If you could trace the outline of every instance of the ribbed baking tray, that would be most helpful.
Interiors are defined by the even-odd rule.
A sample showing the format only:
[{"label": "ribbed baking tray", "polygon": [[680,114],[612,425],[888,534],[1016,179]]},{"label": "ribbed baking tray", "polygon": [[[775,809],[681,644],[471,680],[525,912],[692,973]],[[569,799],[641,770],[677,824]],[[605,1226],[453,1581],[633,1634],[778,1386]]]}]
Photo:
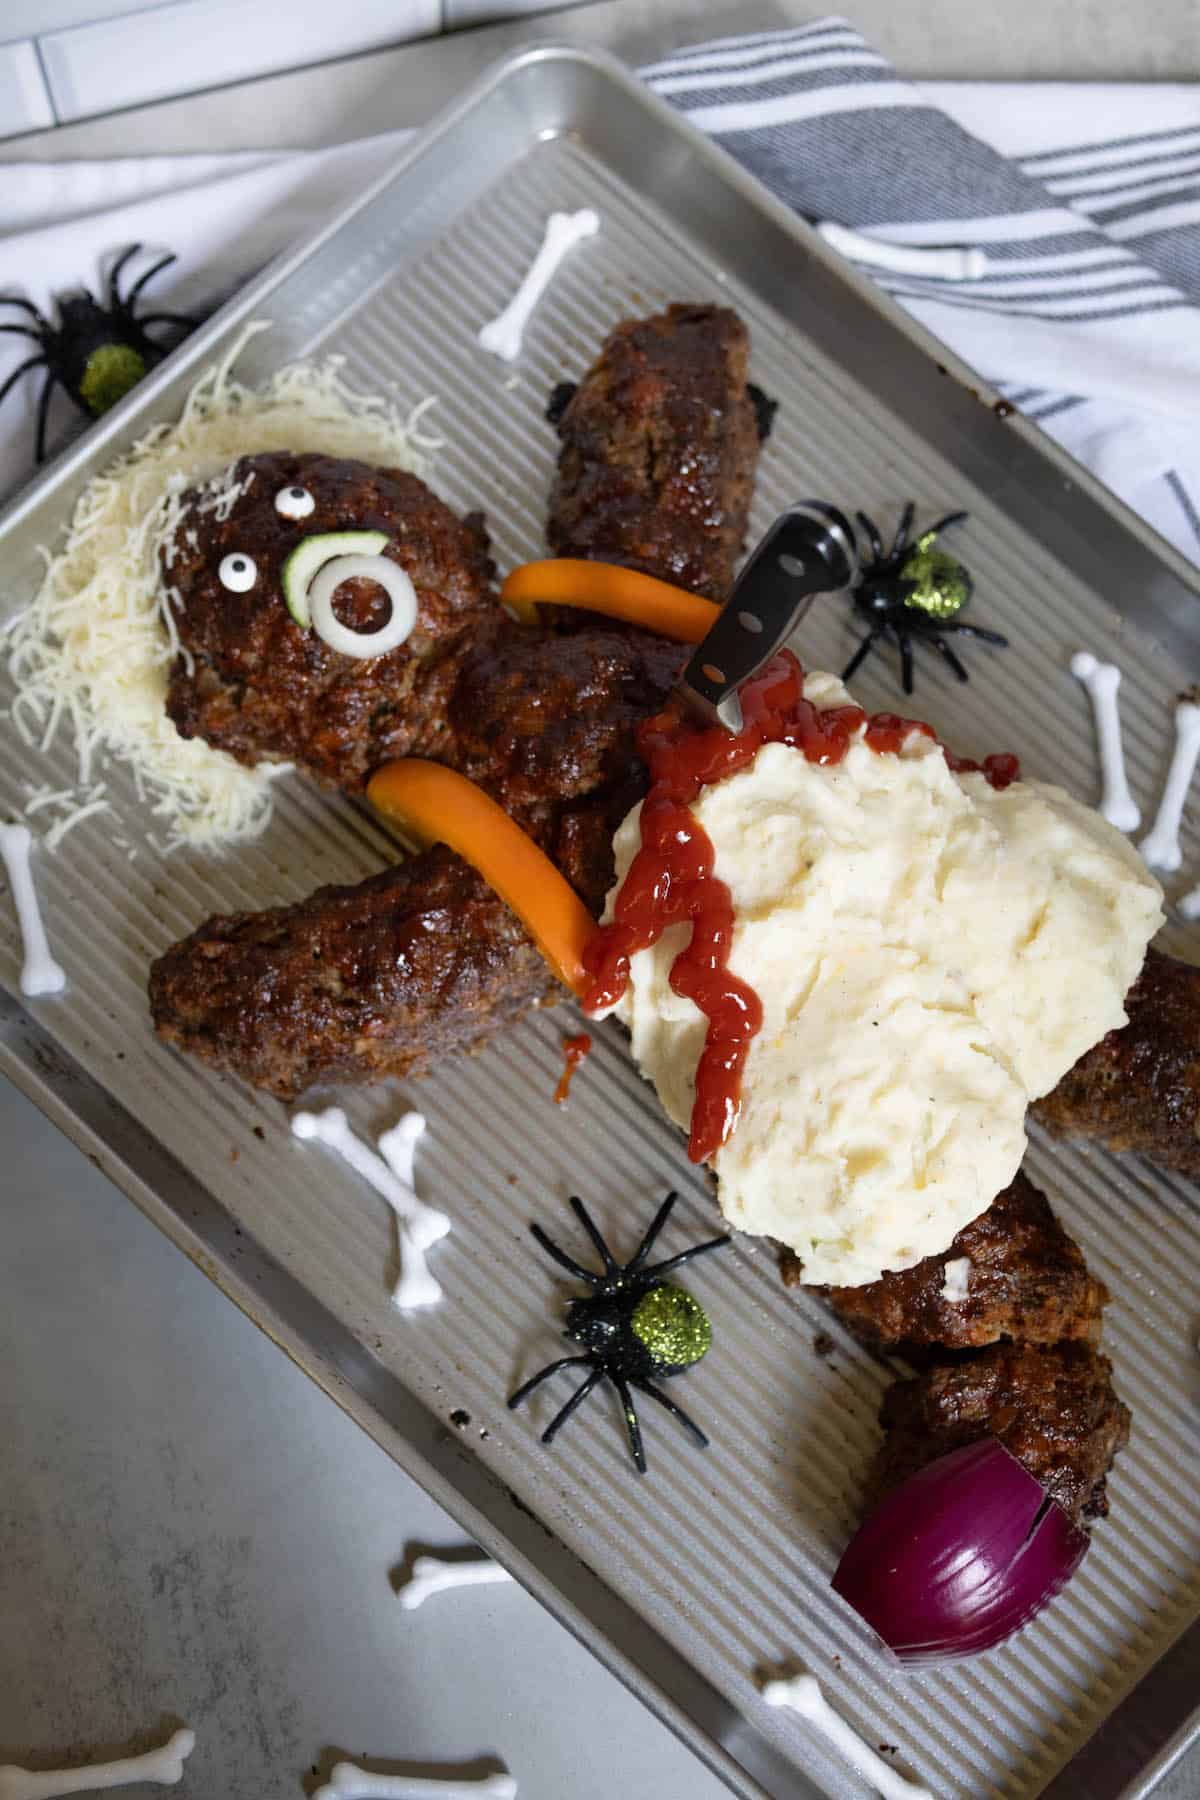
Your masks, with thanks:
[{"label": "ribbed baking tray", "polygon": [[[1056,1148],[1035,1134],[1028,1164],[1115,1293],[1105,1337],[1136,1424],[1111,1484],[1112,1516],[1063,1600],[1011,1645],[948,1672],[899,1675],[827,1584],[854,1521],[888,1368],[861,1352],[814,1302],[785,1293],[766,1249],[747,1241],[692,1274],[715,1325],[715,1350],[687,1379],[686,1402],[714,1437],[703,1455],[664,1418],[648,1419],[650,1476],[634,1478],[612,1406],[596,1399],[549,1450],[537,1441],[559,1391],[510,1416],[504,1394],[554,1353],[561,1286],[526,1234],[531,1216],[569,1240],[568,1192],[583,1193],[617,1246],[629,1246],[667,1185],[685,1192],[671,1247],[711,1229],[711,1201],[609,1028],[562,1112],[551,1103],[569,1011],[531,1018],[480,1059],[447,1065],[425,1084],[344,1095],[352,1119],[368,1133],[415,1103],[431,1121],[418,1183],[456,1222],[432,1261],[448,1297],[436,1312],[397,1316],[387,1299],[394,1244],[387,1209],[325,1152],[292,1141],[282,1107],[180,1059],[152,1038],[144,998],[149,959],[211,911],[272,903],[378,870],[396,849],[371,818],[289,777],[267,837],[236,855],[125,859],[106,817],[85,823],[37,868],[51,935],[71,980],[62,999],[21,1006],[15,925],[0,906],[0,1062],[219,1283],[743,1794],[860,1796],[868,1790],[800,1721],[761,1704],[757,1678],[783,1662],[810,1667],[869,1743],[897,1746],[896,1763],[949,1797],[1133,1794],[1173,1733],[1187,1735],[1200,1667],[1200,1520],[1194,1487],[1200,1239],[1195,1191],[1136,1160]],[[0,612],[21,606],[82,482],[152,420],[172,416],[196,373],[250,316],[276,321],[246,359],[252,376],[298,354],[337,348],[356,384],[439,400],[436,488],[455,505],[487,508],[502,568],[538,553],[556,441],[541,415],[551,385],[581,371],[614,321],[680,297],[736,304],[754,334],[753,377],[782,403],[757,484],[756,528],[799,494],[821,494],[891,521],[911,495],[925,517],[963,505],[972,515],[958,542],[977,579],[976,617],[1011,633],[1008,655],[973,649],[967,689],[922,659],[920,709],[964,752],[1018,748],[1027,772],[1092,797],[1097,771],[1085,698],[1064,668],[1079,645],[1119,659],[1130,779],[1152,808],[1169,752],[1171,699],[1200,665],[1196,575],[1020,419],[1000,420],[978,382],[826,252],[813,235],[603,56],[543,47],[505,63],[427,133],[356,207],[241,295],[10,508],[0,528]],[[595,206],[603,226],[564,266],[534,319],[515,378],[473,341],[528,267],[550,209]],[[71,779],[69,746],[33,759],[1,722],[0,810],[21,808],[24,780]],[[840,667],[853,640],[843,606],[815,610],[799,645],[810,665]],[[869,706],[896,701],[887,657],[869,662],[857,686]],[[131,786],[109,771],[122,811],[137,817]],[[1189,829],[1185,869],[1200,873],[1200,839]],[[1174,930],[1165,942],[1185,955],[1198,937]]]}]

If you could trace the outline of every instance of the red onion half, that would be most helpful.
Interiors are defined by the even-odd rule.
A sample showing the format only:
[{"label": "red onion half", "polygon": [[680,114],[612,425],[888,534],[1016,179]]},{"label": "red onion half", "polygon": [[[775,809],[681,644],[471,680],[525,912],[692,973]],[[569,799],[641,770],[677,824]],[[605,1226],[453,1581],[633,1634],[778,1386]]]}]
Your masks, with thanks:
[{"label": "red onion half", "polygon": [[867,1622],[903,1662],[931,1664],[966,1657],[997,1645],[1028,1622],[1058,1593],[1079,1566],[1091,1540],[997,1439],[989,1437],[936,1459],[885,1496],[849,1543],[833,1578],[832,1586]]}]

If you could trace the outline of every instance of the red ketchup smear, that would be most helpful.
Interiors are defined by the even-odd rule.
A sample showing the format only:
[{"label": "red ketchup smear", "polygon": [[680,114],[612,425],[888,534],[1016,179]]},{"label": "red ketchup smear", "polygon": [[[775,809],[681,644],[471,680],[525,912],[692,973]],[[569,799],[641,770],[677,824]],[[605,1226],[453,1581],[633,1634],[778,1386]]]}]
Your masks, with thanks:
[{"label": "red ketchup smear", "polygon": [[574,1073],[590,1052],[592,1048],[592,1039],[587,1033],[563,1040],[564,1069],[554,1094],[555,1105],[563,1105],[567,1102]]},{"label": "red ketchup smear", "polygon": [[[897,752],[914,729],[939,743],[930,725],[886,713],[869,716],[855,705],[819,709],[803,697],[804,670],[794,655],[785,649],[740,688],[744,724],[741,733],[693,726],[675,706],[643,722],[637,745],[651,779],[640,817],[641,845],[615,898],[613,922],[598,929],[581,956],[592,982],[584,1006],[591,1013],[615,1005],[628,988],[631,955],[654,944],[672,924],[690,923],[691,939],[673,961],[669,981],[673,991],[694,1001],[709,1022],[697,1071],[688,1158],[698,1163],[709,1159],[731,1136],[740,1110],[742,1073],[751,1042],[762,1025],[762,1005],[757,993],[728,970],[735,915],[728,886],[714,874],[713,844],[689,809],[703,789],[747,767],[765,743],[782,743],[800,750],[808,761],[824,766],[839,764],[864,723],[866,744],[877,753]],[[940,748],[954,773],[979,772],[999,791],[1019,777],[1019,761],[1012,755],[988,756],[981,765]]]}]

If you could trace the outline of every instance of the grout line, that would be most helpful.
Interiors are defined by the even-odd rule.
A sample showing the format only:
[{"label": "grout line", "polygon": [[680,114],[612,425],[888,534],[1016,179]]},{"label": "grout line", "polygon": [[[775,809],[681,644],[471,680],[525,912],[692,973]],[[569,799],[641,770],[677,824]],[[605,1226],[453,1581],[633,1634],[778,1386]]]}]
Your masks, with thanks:
[{"label": "grout line", "polygon": [[55,126],[61,125],[63,121],[58,113],[53,87],[50,80],[39,36],[35,35],[31,40],[35,53],[39,70]]}]

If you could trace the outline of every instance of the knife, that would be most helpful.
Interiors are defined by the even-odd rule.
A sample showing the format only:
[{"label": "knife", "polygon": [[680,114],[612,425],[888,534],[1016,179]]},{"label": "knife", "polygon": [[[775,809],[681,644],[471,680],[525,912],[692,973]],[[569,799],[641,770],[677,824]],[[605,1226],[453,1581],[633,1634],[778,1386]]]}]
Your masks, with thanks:
[{"label": "knife", "polygon": [[744,727],[738,687],[770,659],[798,626],[817,597],[849,587],[858,572],[857,550],[852,527],[839,510],[823,501],[805,500],[794,504],[773,523],[749,559],[714,624],[694,652],[674,689],[693,719],[737,733]]}]

